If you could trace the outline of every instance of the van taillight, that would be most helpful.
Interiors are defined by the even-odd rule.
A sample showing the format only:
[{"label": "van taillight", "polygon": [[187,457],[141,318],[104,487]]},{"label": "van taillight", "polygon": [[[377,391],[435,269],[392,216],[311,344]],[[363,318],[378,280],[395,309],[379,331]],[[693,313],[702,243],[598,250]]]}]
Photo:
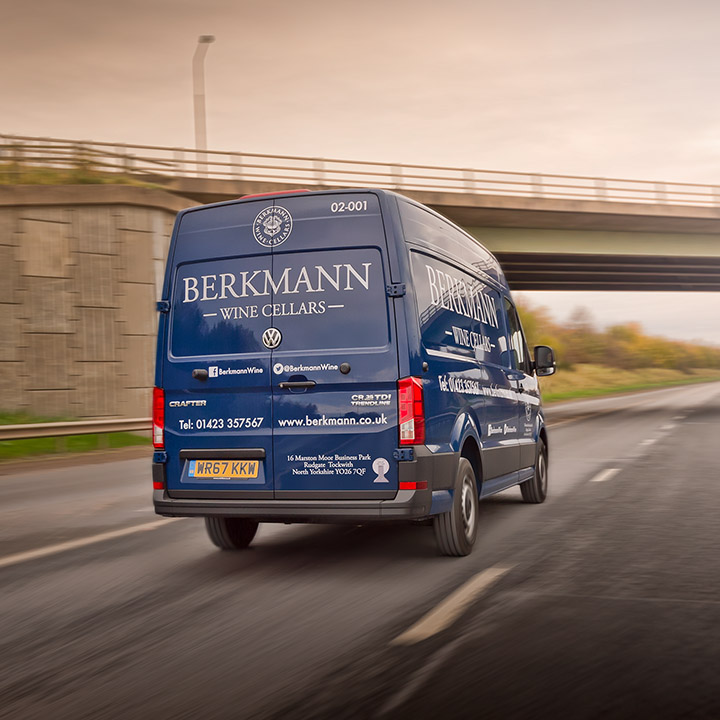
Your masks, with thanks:
[{"label": "van taillight", "polygon": [[165,410],[165,403],[164,390],[156,387],[153,390],[152,419],[152,432],[153,446],[160,449],[164,448],[164,432]]},{"label": "van taillight", "polygon": [[398,380],[399,431],[399,441],[401,445],[422,444],[425,439],[425,425],[422,382],[418,377],[408,377]]}]

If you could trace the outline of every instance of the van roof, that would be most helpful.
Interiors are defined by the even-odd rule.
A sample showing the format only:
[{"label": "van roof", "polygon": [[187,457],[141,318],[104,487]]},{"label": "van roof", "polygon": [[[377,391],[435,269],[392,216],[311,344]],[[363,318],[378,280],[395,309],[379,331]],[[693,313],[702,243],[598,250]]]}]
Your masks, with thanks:
[{"label": "van roof", "polygon": [[273,200],[285,197],[331,195],[346,193],[358,193],[369,192],[386,199],[391,198],[419,207],[427,211],[448,223],[473,242],[468,248],[468,256],[459,258],[469,265],[489,276],[503,287],[508,288],[507,280],[497,258],[478,240],[461,227],[433,209],[407,196],[390,190],[371,187],[351,187],[326,190],[291,189],[246,195],[234,199],[195,206],[181,210],[178,214],[178,218],[186,214],[215,207],[222,207],[256,201],[261,198],[266,197]]}]

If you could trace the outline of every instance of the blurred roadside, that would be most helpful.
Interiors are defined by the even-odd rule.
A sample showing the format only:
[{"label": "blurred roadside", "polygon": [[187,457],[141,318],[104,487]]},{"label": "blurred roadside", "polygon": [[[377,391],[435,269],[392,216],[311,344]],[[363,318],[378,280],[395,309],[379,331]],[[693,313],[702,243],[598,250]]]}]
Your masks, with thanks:
[{"label": "blurred roadside", "polygon": [[652,367],[645,367],[631,370],[608,366],[584,364],[580,364],[564,369],[552,376],[540,379],[544,405],[567,400],[619,394],[643,390],[720,380],[720,368],[698,368],[676,369]]},{"label": "blurred roadside", "polygon": [[[606,413],[606,407],[615,407],[613,398],[618,398],[619,407],[624,407],[621,396],[630,397],[647,392],[683,385],[720,382],[720,369],[682,371],[653,368],[631,371],[580,365],[549,378],[543,378],[543,393],[549,425],[572,418]],[[149,458],[152,451],[149,432],[117,432],[0,441],[0,475],[7,475],[38,464],[65,467],[75,464],[97,463],[145,457]],[[0,414],[0,426],[36,422],[46,422],[50,420],[17,413]]]},{"label": "blurred roadside", "polygon": [[[37,176],[23,177],[24,184],[11,184],[9,175],[0,175],[0,302],[4,310],[0,317],[0,425],[75,419],[142,418],[149,415],[157,326],[155,301],[161,296],[165,257],[176,212],[194,203],[148,186],[107,184],[84,167],[77,170],[88,175],[69,177],[39,170]],[[585,310],[578,308],[567,323],[559,324],[544,309],[531,306],[520,297],[518,303],[530,346],[546,343],[555,349],[560,372],[541,381],[545,403],[720,379],[720,348],[651,337],[633,322],[598,330]],[[0,464],[21,459],[94,453],[134,446],[147,447],[149,439],[130,433],[0,440]]]},{"label": "blurred roadside", "polygon": [[[37,465],[46,465],[50,463],[54,467],[58,467],[89,462],[112,462],[118,460],[149,456],[151,449],[150,436],[149,432],[104,432],[42,437],[33,437],[0,441],[0,475],[6,475]],[[0,427],[73,421],[67,418],[49,417],[40,417],[21,412],[5,413],[0,412]]]},{"label": "blurred roadside", "polygon": [[[639,323],[631,320],[622,324],[612,325],[602,330],[597,328],[589,311],[582,307],[576,308],[566,323],[560,324],[553,319],[545,308],[532,306],[520,295],[516,299],[521,319],[530,347],[540,343],[554,347],[560,369],[571,369],[578,365],[593,365],[622,370],[642,370],[650,368],[660,368],[688,373],[696,369],[720,370],[720,347],[674,340],[646,335]],[[632,318],[632,308],[628,308],[628,315]]]},{"label": "blurred roadside", "polygon": [[560,373],[540,380],[544,402],[549,402],[715,380],[720,378],[720,348],[696,343],[682,342],[646,335],[639,323],[633,321],[601,329],[596,327],[589,312],[584,308],[576,308],[567,323],[561,324],[555,321],[545,308],[532,306],[520,295],[516,300],[530,347],[544,343],[554,348]]}]

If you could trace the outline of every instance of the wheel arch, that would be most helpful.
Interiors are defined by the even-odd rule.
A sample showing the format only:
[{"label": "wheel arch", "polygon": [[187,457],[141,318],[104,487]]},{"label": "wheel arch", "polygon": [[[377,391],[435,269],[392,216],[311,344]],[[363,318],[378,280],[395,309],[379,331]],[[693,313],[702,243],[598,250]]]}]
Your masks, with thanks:
[{"label": "wheel arch", "polygon": [[463,442],[460,452],[460,457],[467,459],[472,465],[476,480],[478,491],[480,494],[483,480],[482,465],[482,461],[480,449],[478,443],[472,435],[468,435]]},{"label": "wheel arch", "polygon": [[548,436],[547,431],[545,426],[543,425],[540,429],[539,433],[539,437],[543,442],[545,446],[546,450],[549,456],[549,449]]}]

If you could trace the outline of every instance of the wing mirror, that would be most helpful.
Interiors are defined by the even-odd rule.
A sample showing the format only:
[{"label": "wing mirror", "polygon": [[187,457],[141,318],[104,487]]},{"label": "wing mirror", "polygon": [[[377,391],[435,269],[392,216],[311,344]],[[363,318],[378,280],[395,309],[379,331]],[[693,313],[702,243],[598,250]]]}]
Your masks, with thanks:
[{"label": "wing mirror", "polygon": [[555,373],[556,369],[556,364],[553,350],[549,346],[539,345],[534,347],[534,366],[537,376],[549,376]]}]

